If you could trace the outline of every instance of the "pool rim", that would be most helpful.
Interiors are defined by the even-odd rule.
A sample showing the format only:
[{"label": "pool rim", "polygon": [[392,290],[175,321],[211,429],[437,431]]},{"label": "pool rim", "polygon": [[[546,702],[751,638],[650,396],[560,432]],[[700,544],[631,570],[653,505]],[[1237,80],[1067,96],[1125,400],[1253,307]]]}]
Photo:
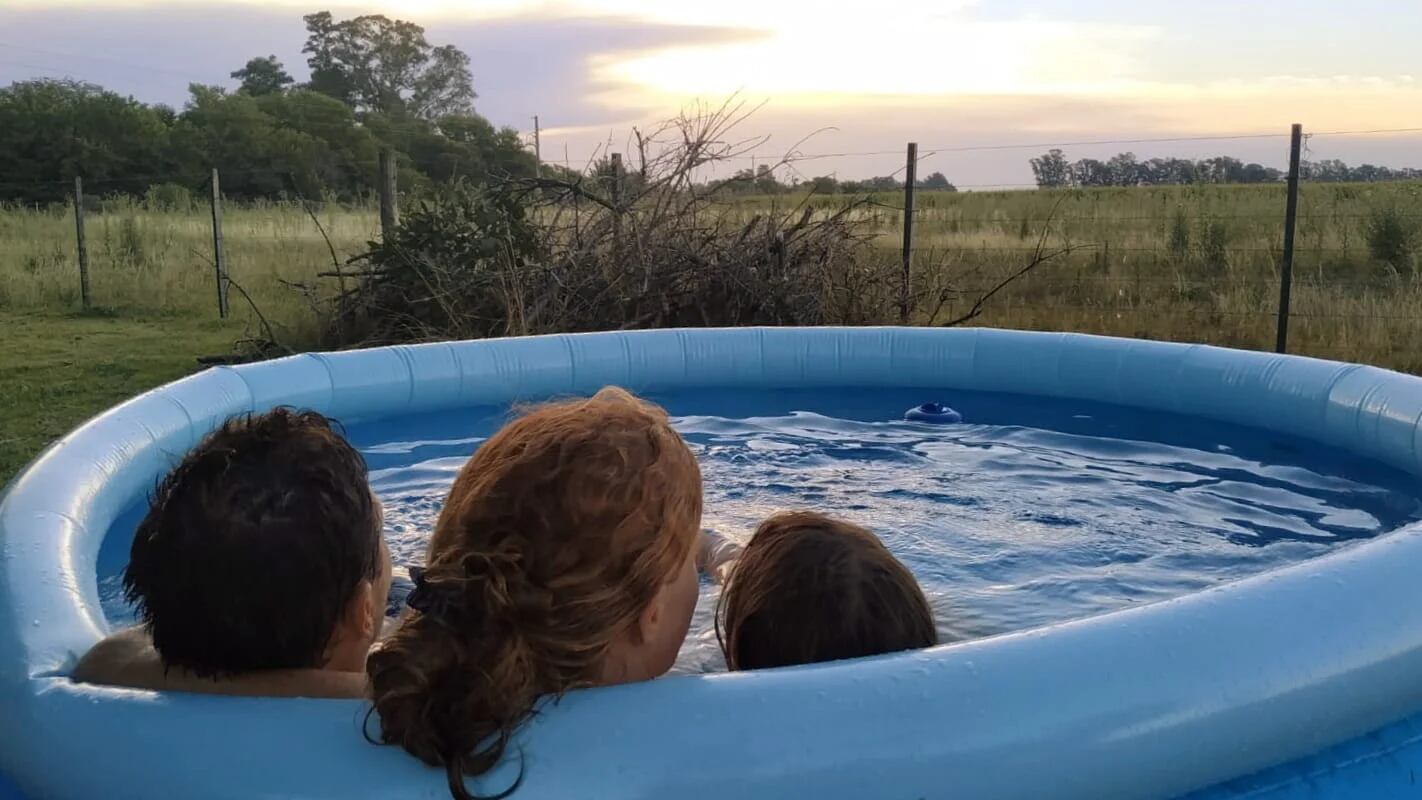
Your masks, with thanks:
[{"label": "pool rim", "polygon": [[[1312,439],[1422,476],[1422,379],[1364,366],[1195,345],[984,329],[846,328],[748,328],[578,334],[405,346],[298,356],[250,365],[214,368],[139,396],[89,421],[47,450],[10,484],[0,505],[0,696],[15,713],[0,721],[0,767],[26,788],[70,796],[142,786],[144,794],[204,786],[205,796],[238,797],[277,789],[308,797],[381,796],[440,785],[442,778],[390,748],[375,749],[358,738],[359,702],[213,698],[73,685],[62,675],[106,627],[97,598],[96,556],[109,524],[180,454],[227,414],[285,404],[317,409],[349,424],[379,417],[590,392],[609,384],[645,393],[677,389],[872,386],[955,388],[1088,400],[1193,415]],[[909,791],[991,797],[1151,796],[1188,791],[1311,752],[1422,711],[1422,589],[1407,567],[1422,562],[1422,523],[1318,558],[1174,600],[991,639],[863,661],[742,675],[684,678],[575,694],[540,718],[524,736],[534,768],[519,796],[534,798],[599,787],[650,797],[674,787],[688,798],[748,791],[694,763],[693,752],[738,757],[763,794],[816,785],[824,797],[855,797],[885,780]],[[671,738],[637,728],[674,724],[698,713],[706,729]],[[936,720],[972,714],[979,727],[944,732]],[[847,770],[846,749],[874,769]],[[1154,694],[1140,680],[1142,672],[1164,685]],[[213,754],[247,751],[237,764]],[[610,722],[622,736],[595,735]],[[1046,683],[1072,688],[1066,699]],[[1191,742],[1194,758],[1177,756]]]}]

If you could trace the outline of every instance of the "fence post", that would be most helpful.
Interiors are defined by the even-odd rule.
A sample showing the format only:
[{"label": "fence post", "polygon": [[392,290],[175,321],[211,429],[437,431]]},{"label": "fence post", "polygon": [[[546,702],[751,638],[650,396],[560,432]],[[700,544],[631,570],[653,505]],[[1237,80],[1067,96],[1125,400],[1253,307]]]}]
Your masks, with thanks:
[{"label": "fence post", "polygon": [[900,293],[900,324],[908,324],[910,315],[911,269],[913,245],[914,202],[916,177],[917,145],[914,141],[907,144],[905,191],[904,197],[902,271]]},{"label": "fence post", "polygon": [[213,231],[214,263],[219,317],[225,319],[228,314],[228,289],[227,285],[223,243],[221,194],[218,168],[213,167],[211,174],[211,208]]},{"label": "fence post", "polygon": [[84,197],[81,177],[76,175],[74,182],[74,194],[76,229],[77,248],[80,279],[81,302],[84,309],[89,309],[91,305],[90,287],[84,217]]},{"label": "fence post", "polygon": [[380,218],[382,237],[383,241],[390,241],[394,235],[399,220],[397,185],[397,160],[394,148],[382,148],[379,159],[379,178],[378,183],[380,207]]},{"label": "fence post", "polygon": [[1297,123],[1292,126],[1290,160],[1288,177],[1286,210],[1276,345],[1276,353],[1287,353],[1287,337],[1290,312],[1291,291],[1299,186],[1302,137],[1302,125]]}]

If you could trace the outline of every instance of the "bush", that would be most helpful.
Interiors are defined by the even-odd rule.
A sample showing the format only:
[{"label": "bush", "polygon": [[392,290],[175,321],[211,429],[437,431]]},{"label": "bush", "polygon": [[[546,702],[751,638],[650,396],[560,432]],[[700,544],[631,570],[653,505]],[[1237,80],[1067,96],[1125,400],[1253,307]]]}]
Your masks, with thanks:
[{"label": "bush", "polygon": [[868,264],[873,232],[858,221],[868,201],[852,200],[821,216],[807,208],[781,212],[775,204],[746,220],[742,208],[717,201],[716,190],[697,186],[687,179],[701,165],[718,158],[728,119],[714,117],[677,120],[679,145],[639,163],[638,179],[614,195],[597,176],[563,176],[482,186],[461,183],[408,210],[390,241],[373,242],[360,260],[362,282],[342,301],[329,330],[338,345],[612,329],[883,322],[893,317],[900,278],[893,262]]},{"label": "bush", "polygon": [[1225,220],[1219,219],[1212,219],[1207,222],[1202,232],[1200,245],[1202,262],[1213,271],[1222,272],[1228,269],[1229,254],[1228,252],[1231,235],[1229,228]]},{"label": "bush", "polygon": [[1175,259],[1182,262],[1187,259],[1189,255],[1191,239],[1189,222],[1183,208],[1177,208],[1173,216],[1168,237],[1168,246]]},{"label": "bush", "polygon": [[1386,206],[1373,209],[1364,225],[1364,232],[1371,256],[1378,261],[1383,262],[1400,271],[1412,265],[1419,243],[1419,232],[1416,222],[1411,220],[1396,206]]},{"label": "bush", "polygon": [[151,186],[145,193],[144,204],[148,211],[173,212],[189,212],[193,210],[193,201],[192,192],[185,186],[173,183],[164,183]]}]

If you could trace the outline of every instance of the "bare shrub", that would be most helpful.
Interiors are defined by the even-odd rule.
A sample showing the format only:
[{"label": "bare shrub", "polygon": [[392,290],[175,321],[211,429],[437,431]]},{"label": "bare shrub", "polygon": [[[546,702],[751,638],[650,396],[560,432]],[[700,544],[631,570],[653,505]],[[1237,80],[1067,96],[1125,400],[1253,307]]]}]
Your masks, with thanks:
[{"label": "bare shrub", "polygon": [[[874,247],[876,233],[865,210],[876,203],[867,196],[820,203],[814,193],[752,205],[732,197],[750,172],[724,169],[764,141],[733,139],[734,130],[752,111],[734,100],[720,107],[683,115],[650,132],[635,131],[627,159],[609,156],[596,161],[585,174],[547,167],[545,177],[485,185],[455,184],[408,209],[397,232],[333,274],[358,283],[340,294],[328,318],[326,343],[338,346],[443,339],[640,328],[770,325],[879,324],[899,318],[901,266],[891,253]],[[946,301],[959,299],[951,268],[955,258],[929,257],[930,273],[914,277],[909,304],[916,320],[935,324]],[[976,317],[991,294],[975,303],[962,321]],[[786,168],[796,158],[793,150],[771,170]],[[732,179],[710,179],[716,171],[732,172]],[[1041,261],[1046,232],[1036,248]]]}]

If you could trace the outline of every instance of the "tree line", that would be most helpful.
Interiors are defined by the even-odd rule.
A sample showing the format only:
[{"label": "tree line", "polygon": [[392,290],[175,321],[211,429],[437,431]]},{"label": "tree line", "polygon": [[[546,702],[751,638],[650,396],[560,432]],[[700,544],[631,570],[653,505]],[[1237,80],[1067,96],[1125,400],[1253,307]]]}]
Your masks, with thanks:
[{"label": "tree line", "polygon": [[[1178,158],[1153,158],[1141,162],[1133,152],[1120,153],[1105,161],[1088,158],[1069,162],[1061,149],[1054,149],[1029,161],[1038,187],[1047,188],[1238,183],[1243,184],[1273,183],[1282,181],[1287,177],[1281,170],[1227,156],[1194,160]],[[1316,182],[1368,182],[1422,179],[1422,169],[1408,168],[1397,169],[1366,164],[1353,168],[1340,160],[1301,163],[1301,179]]]},{"label": "tree line", "polygon": [[65,199],[77,174],[97,194],[142,194],[165,182],[189,189],[201,186],[214,166],[220,168],[224,193],[242,200],[299,195],[308,199],[347,199],[367,195],[376,187],[378,154],[382,148],[395,148],[401,185],[412,188],[459,178],[529,177],[537,166],[513,128],[497,128],[473,111],[475,93],[467,55],[452,45],[432,46],[419,25],[374,14],[341,21],[323,12],[304,16],[308,37],[304,48],[312,80],[299,85],[274,56],[256,57],[231,74],[241,85],[235,90],[193,83],[182,111],[160,104],[146,104],[90,83],[39,78],[0,88],[0,201],[47,202]]},{"label": "tree line", "polygon": [[[797,177],[792,177],[787,181],[781,181],[771,165],[762,164],[753,169],[738,170],[727,183],[725,188],[732,194],[777,194],[808,189],[816,194],[868,194],[878,192],[895,192],[904,190],[905,182],[891,176],[882,176],[859,180],[840,180],[833,176],[819,176],[801,180]],[[953,192],[958,190],[942,172],[934,172],[915,181],[915,189]]]}]

